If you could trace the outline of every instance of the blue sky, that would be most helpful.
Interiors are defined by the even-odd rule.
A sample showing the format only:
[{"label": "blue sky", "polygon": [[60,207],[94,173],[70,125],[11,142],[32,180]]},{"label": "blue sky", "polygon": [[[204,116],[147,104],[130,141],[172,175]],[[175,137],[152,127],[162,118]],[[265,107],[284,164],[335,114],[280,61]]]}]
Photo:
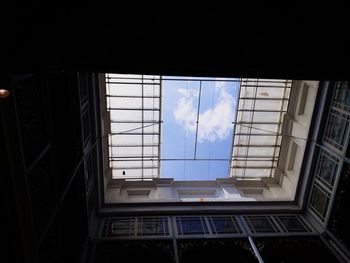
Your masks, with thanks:
[{"label": "blue sky", "polygon": [[[193,81],[163,80],[162,99],[163,108],[162,109],[162,134],[161,159],[193,159],[195,146],[196,123],[200,81]],[[230,158],[232,139],[233,123],[235,116],[236,103],[238,94],[238,82],[218,81],[202,81],[201,99],[199,121],[197,148],[197,152],[196,157],[205,159]],[[176,180],[212,180],[227,177],[229,169],[229,161],[161,161],[161,178],[173,178]]]}]

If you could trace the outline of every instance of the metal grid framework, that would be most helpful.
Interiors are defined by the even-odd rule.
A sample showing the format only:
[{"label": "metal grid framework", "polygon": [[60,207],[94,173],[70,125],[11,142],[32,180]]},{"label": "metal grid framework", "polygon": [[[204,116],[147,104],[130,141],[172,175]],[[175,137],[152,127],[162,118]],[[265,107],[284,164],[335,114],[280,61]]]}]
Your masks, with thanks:
[{"label": "metal grid framework", "polygon": [[157,75],[137,75],[115,74],[106,74],[106,89],[107,109],[110,119],[110,131],[108,135],[109,151],[109,163],[112,170],[112,179],[118,179],[120,178],[128,180],[148,180],[159,177],[160,165],[160,154],[161,112],[161,77]]},{"label": "metal grid framework", "polygon": [[345,153],[350,135],[349,131],[350,111],[350,91],[349,82],[344,81],[340,81],[329,84],[333,88],[333,92],[330,109],[326,118],[326,126],[321,143],[318,147],[318,152],[315,156],[317,164],[315,169],[310,193],[308,203],[308,211],[322,224],[327,225],[330,215],[338,181],[342,170]]},{"label": "metal grid framework", "polygon": [[105,220],[105,227],[103,232],[103,236],[108,237],[124,238],[127,237],[138,237],[161,236],[170,236],[169,228],[168,217],[119,217]]},{"label": "metal grid framework", "polygon": [[279,158],[282,136],[282,125],[285,114],[287,110],[292,80],[260,79],[241,79],[234,132],[233,136],[232,153],[232,158],[230,172],[230,177],[234,177],[242,179],[249,178],[272,177]]},{"label": "metal grid framework", "polygon": [[315,234],[314,230],[310,227],[304,218],[300,215],[287,214],[283,215],[224,215],[190,216],[180,216],[126,217],[111,218],[105,219],[101,238],[119,238],[123,239],[128,238],[170,238],[175,237],[179,238],[214,237],[236,237],[274,235],[310,235]]}]

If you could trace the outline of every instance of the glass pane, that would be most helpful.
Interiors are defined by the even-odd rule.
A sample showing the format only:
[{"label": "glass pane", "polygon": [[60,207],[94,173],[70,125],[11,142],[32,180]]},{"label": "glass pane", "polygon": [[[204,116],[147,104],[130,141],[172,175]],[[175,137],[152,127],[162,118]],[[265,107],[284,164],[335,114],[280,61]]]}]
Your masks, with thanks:
[{"label": "glass pane", "polygon": [[193,235],[204,234],[208,232],[206,228],[205,221],[200,217],[181,217],[176,219],[177,227],[179,234],[184,235]]},{"label": "glass pane", "polygon": [[327,210],[328,204],[329,199],[326,193],[319,188],[313,185],[311,198],[310,200],[310,204],[312,207],[321,217],[323,219],[325,215]]},{"label": "glass pane", "polygon": [[325,140],[337,148],[341,150],[342,150],[344,142],[345,131],[346,131],[348,125],[347,122],[349,121],[349,117],[336,111],[334,111],[329,115],[329,119],[327,125],[326,132],[325,136],[326,136]]},{"label": "glass pane", "polygon": [[279,232],[279,231],[271,219],[267,216],[246,216],[244,217],[251,232],[254,233],[272,233]]},{"label": "glass pane", "polygon": [[242,233],[242,232],[239,228],[237,222],[234,218],[228,217],[210,217],[209,220],[210,225],[213,232],[213,233],[220,234],[229,234]]},{"label": "glass pane", "polygon": [[317,175],[329,184],[332,185],[333,185],[333,180],[335,176],[336,171],[338,166],[336,162],[334,156],[333,158],[328,154],[323,151],[320,153],[320,157],[317,169]]}]

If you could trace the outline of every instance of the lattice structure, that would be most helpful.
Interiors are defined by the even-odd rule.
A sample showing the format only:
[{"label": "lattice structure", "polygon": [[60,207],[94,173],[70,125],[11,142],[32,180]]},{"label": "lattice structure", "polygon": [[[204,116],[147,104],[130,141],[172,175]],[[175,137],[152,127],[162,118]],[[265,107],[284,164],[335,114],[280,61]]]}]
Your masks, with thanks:
[{"label": "lattice structure", "polygon": [[148,180],[159,177],[160,138],[161,100],[161,77],[152,75],[106,74],[106,88],[107,110],[110,116],[109,149],[109,156],[110,166],[112,170],[112,178],[117,179],[121,178],[129,180]]},{"label": "lattice structure", "polygon": [[284,115],[287,110],[292,80],[248,79],[241,79],[239,97],[238,99],[233,142],[232,147],[232,156],[230,177],[245,178],[249,178],[272,177],[279,158],[282,136],[282,126]]}]

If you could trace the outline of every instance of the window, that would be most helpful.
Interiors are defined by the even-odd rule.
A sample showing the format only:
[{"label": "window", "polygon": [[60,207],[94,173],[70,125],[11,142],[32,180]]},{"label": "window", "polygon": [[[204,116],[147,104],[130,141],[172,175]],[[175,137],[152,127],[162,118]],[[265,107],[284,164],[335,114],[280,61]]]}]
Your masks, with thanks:
[{"label": "window", "polygon": [[312,187],[311,191],[311,195],[309,203],[309,206],[314,213],[316,213],[317,217],[321,219],[321,221],[324,221],[326,217],[328,207],[330,199],[331,193],[326,190],[316,182],[315,181]]},{"label": "window", "polygon": [[177,231],[178,235],[200,235],[209,234],[209,231],[204,217],[176,217],[176,221]]},{"label": "window", "polygon": [[169,235],[168,218],[166,217],[153,217],[149,218],[145,217],[140,217],[142,218],[138,218],[137,233],[138,236],[165,236]]},{"label": "window", "polygon": [[280,232],[280,231],[277,226],[277,225],[273,220],[271,216],[244,216],[244,218],[246,222],[251,233],[275,233]]},{"label": "window", "polygon": [[334,183],[334,179],[336,175],[338,168],[338,164],[339,160],[335,157],[333,156],[329,153],[323,150],[322,149],[319,153],[319,157],[316,169],[316,179],[317,179],[321,182],[327,187],[331,189],[333,187]]},{"label": "window", "polygon": [[349,82],[336,82],[335,85],[334,105],[335,106],[341,109],[343,109],[349,112],[350,112],[350,91]]},{"label": "window", "polygon": [[276,216],[275,218],[282,228],[284,232],[292,233],[299,232],[297,233],[307,232],[311,232],[311,230],[303,220],[300,216],[296,216],[293,215],[289,216]]},{"label": "window", "polygon": [[341,113],[336,110],[332,109],[327,123],[325,137],[325,142],[326,142],[333,146],[341,151],[343,150],[344,145],[348,130],[349,116],[349,115]]},{"label": "window", "polygon": [[212,217],[208,217],[209,224],[213,234],[238,234],[243,233],[239,226],[239,225],[235,217],[226,217],[214,216],[210,216]]},{"label": "window", "polygon": [[111,237],[124,237],[135,236],[135,218],[124,217],[126,218],[122,218],[110,219],[105,222],[105,225],[104,236]]}]

